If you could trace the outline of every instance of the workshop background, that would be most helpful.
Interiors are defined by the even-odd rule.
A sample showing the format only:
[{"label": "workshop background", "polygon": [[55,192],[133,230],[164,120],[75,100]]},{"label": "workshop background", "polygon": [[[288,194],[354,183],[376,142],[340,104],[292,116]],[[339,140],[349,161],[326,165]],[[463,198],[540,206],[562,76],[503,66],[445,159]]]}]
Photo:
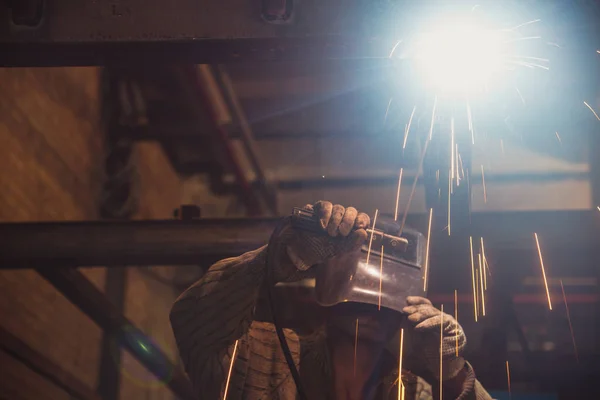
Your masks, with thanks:
[{"label": "workshop background", "polygon": [[[13,16],[0,20],[1,65],[0,74],[0,222],[176,219],[200,209],[201,219],[285,216],[294,208],[323,199],[356,207],[370,214],[394,214],[399,170],[405,171],[400,192],[400,210],[404,212],[418,168],[421,148],[412,136],[403,152],[403,134],[413,106],[399,96],[403,89],[390,85],[383,74],[364,61],[299,62],[295,53],[276,62],[236,61],[205,49],[206,59],[190,60],[191,54],[179,55],[175,66],[155,59],[141,65],[117,50],[121,62],[107,63],[89,52],[64,53],[64,68],[59,47],[46,49],[30,31],[38,13],[12,4]],[[531,231],[522,232],[531,243],[513,248],[491,245],[488,257],[493,271],[499,271],[494,284],[503,294],[490,298],[489,315],[474,323],[468,274],[461,284],[450,267],[468,260],[468,243],[462,243],[458,260],[446,261],[443,254],[432,256],[430,294],[435,304],[452,305],[455,288],[459,289],[459,320],[469,336],[469,358],[485,387],[508,399],[505,361],[511,361],[511,397],[546,394],[550,398],[590,398],[600,377],[600,271],[595,260],[600,200],[600,165],[595,157],[600,149],[600,124],[582,103],[586,99],[594,110],[600,109],[596,64],[589,66],[594,78],[578,80],[579,73],[561,85],[578,88],[575,93],[551,98],[544,92],[523,93],[528,103],[543,103],[536,111],[552,121],[552,106],[559,106],[567,116],[554,125],[534,123],[525,116],[506,123],[507,135],[491,133],[478,137],[464,166],[471,171],[468,201],[457,202],[456,231],[481,216],[481,225],[504,221],[527,223],[554,216],[565,223],[563,233],[555,232],[545,256],[555,308],[549,312]],[[176,399],[167,380],[160,381],[120,345],[115,333],[105,329],[58,291],[44,274],[3,265],[0,271],[0,399]],[[189,266],[158,266],[88,267],[79,269],[129,321],[161,348],[177,369],[182,370],[168,319],[169,307],[185,287],[199,278],[213,259],[208,256]],[[212,35],[235,38],[254,33],[277,37],[269,22],[288,22],[288,8],[243,8],[229,15],[232,26],[241,21],[245,31]],[[440,166],[428,159],[408,211],[418,221],[426,220],[429,207],[445,209],[444,194],[439,195],[435,172]],[[181,32],[193,25],[191,2],[179,1],[157,31],[179,23]],[[126,19],[136,15],[138,2],[116,1],[97,15]],[[49,35],[59,43],[87,35],[83,21],[68,32],[55,25]],[[44,10],[45,23],[71,17],[76,10],[65,11],[60,0]],[[435,218],[432,238],[448,247],[446,214]],[[415,119],[418,132],[428,123],[429,110]],[[297,32],[292,24],[287,33],[300,37],[307,24],[300,20]],[[110,43],[113,37],[99,33],[92,40]],[[19,44],[33,47],[10,58]],[[304,10],[314,10],[316,3],[307,1]],[[97,54],[111,56],[110,49],[102,49]],[[218,15],[217,6],[205,15]],[[88,7],[102,7],[90,1]]]}]

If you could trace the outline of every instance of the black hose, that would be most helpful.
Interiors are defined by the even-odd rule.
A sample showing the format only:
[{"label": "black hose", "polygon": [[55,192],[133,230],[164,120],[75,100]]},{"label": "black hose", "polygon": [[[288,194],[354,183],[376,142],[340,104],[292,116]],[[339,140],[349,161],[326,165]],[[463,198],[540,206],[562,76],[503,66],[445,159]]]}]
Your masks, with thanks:
[{"label": "black hose", "polygon": [[274,296],[273,291],[276,283],[275,278],[275,264],[276,260],[275,256],[280,253],[280,249],[276,248],[274,239],[278,238],[285,227],[290,225],[291,221],[291,217],[286,217],[279,223],[270,238],[267,250],[266,258],[267,280],[267,297],[274,326],[285,358],[296,386],[298,394],[300,400],[308,400],[301,382],[299,373],[297,369],[292,356],[282,328],[279,322],[275,308]]}]

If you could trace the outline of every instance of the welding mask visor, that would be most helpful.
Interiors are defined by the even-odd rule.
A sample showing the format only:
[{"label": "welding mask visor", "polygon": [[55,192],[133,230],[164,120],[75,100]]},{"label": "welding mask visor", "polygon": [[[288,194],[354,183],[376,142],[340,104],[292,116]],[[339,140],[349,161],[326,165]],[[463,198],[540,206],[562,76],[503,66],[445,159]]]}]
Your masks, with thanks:
[{"label": "welding mask visor", "polygon": [[[409,241],[407,246],[389,237],[376,234],[370,237],[358,252],[333,258],[317,269],[315,284],[316,301],[319,305],[328,307],[347,302],[353,302],[385,307],[400,312],[406,305],[406,297],[411,296],[425,296],[424,283],[424,268],[426,245],[425,237],[415,229],[403,228],[401,236]],[[395,220],[379,219],[376,228],[389,235],[400,236],[400,226]]]}]

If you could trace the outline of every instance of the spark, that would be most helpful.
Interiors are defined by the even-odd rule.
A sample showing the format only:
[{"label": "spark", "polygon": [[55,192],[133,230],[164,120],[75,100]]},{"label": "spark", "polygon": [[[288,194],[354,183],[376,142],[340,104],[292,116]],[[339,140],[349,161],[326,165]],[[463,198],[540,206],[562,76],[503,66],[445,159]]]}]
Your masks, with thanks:
[{"label": "spark", "polygon": [[416,106],[415,104],[411,113],[405,133],[403,144],[403,151],[406,147],[407,141],[410,130],[411,124],[416,110]]},{"label": "spark", "polygon": [[397,48],[402,42],[402,40],[399,40],[393,47],[389,55],[389,58],[393,58],[392,57],[395,52]]},{"label": "spark", "polygon": [[455,148],[455,153],[456,167],[455,165],[456,171],[456,182],[457,188],[460,184],[460,180],[461,180],[459,172],[459,166],[462,162],[460,159],[460,154],[458,150],[458,143],[456,143]]},{"label": "spark", "polygon": [[588,103],[584,101],[584,105],[588,107],[589,110],[593,113],[597,120],[598,119],[600,122],[600,117],[598,115]]},{"label": "spark", "polygon": [[600,206],[597,206],[597,208],[600,212]]},{"label": "spark", "polygon": [[524,106],[526,104],[525,100],[520,91],[518,88],[519,87],[515,87],[516,90]]},{"label": "spark", "polygon": [[389,111],[393,101],[393,97],[391,97],[388,103],[384,117],[384,125],[385,125]]},{"label": "spark", "polygon": [[558,132],[556,130],[555,134],[557,138],[557,139],[559,142],[562,147],[562,141],[560,137]]},{"label": "spark", "polygon": [[458,153],[458,149],[457,151],[458,157],[460,165],[461,174],[463,178],[461,179],[464,179],[465,175],[463,163],[461,155]]},{"label": "spark", "polygon": [[547,71],[550,69],[549,67],[536,63],[525,61],[511,60],[510,59],[509,64],[514,64],[514,65],[526,67],[531,69],[538,68],[543,69]]},{"label": "spark", "polygon": [[399,177],[398,182],[396,200],[395,207],[394,220],[397,221],[398,211],[400,194],[403,171],[403,168],[401,168],[399,173]]},{"label": "spark", "polygon": [[549,289],[545,271],[543,261],[539,240],[537,233],[534,233],[535,238],[539,256],[542,273],[546,290],[547,298],[550,311],[551,309],[552,311],[552,306]]},{"label": "spark", "polygon": [[384,247],[382,244],[381,248],[380,267],[380,278],[379,289],[379,293],[378,310],[381,310],[382,287],[383,275],[383,271],[384,251]]},{"label": "spark", "polygon": [[423,289],[426,293],[427,289],[427,280],[428,276],[429,260],[429,252],[431,235],[432,217],[433,212],[433,208],[430,208],[429,216],[428,229],[425,258],[424,282],[424,287]]},{"label": "spark", "polygon": [[359,321],[357,317],[356,322],[355,334],[354,353],[354,377],[356,377],[356,373],[357,357],[357,351],[358,337]]},{"label": "spark", "polygon": [[[454,315],[456,323],[456,328],[458,332],[458,306],[457,293],[457,289],[455,289],[454,294]],[[459,357],[458,342],[459,344],[458,337],[459,339],[458,333],[455,337],[456,357]]]},{"label": "spark", "polygon": [[518,29],[528,25],[536,23],[541,21],[540,19],[536,19],[534,20],[530,20],[532,21],[525,22],[514,27],[509,29],[510,31],[514,31],[518,30]]},{"label": "spark", "polygon": [[439,395],[439,399],[442,400],[443,388],[443,353],[443,325],[444,327],[443,320],[443,310],[444,308],[442,303],[440,310],[440,316],[441,320],[440,329],[440,347],[439,352],[440,350],[439,357],[440,355],[439,377],[440,381],[439,388],[440,392]]},{"label": "spark", "polygon": [[516,38],[509,40],[505,41],[504,44],[515,43],[513,42],[532,40],[536,40],[541,39],[541,36],[531,36],[527,37],[522,37]]},{"label": "spark", "polygon": [[579,364],[578,350],[577,349],[574,333],[571,320],[570,315],[569,309],[566,296],[562,279],[560,281],[563,298],[566,310],[566,313],[570,331],[572,339],[575,356],[578,364]]},{"label": "spark", "polygon": [[506,361],[506,365],[507,381],[508,385],[509,399],[512,399],[511,386],[510,369],[508,360]]},{"label": "spark", "polygon": [[479,287],[480,283],[479,270],[477,267],[475,270],[475,285],[477,289],[476,290],[476,298],[478,298],[479,300],[477,310],[478,315],[479,315],[481,308],[481,300],[479,298],[480,294],[479,293]]},{"label": "spark", "polygon": [[429,140],[433,139],[432,138],[433,129],[434,125],[435,116],[437,104],[437,96],[435,96],[433,105],[431,121],[429,135]]},{"label": "spark", "polygon": [[468,204],[469,220],[469,224],[471,223],[471,219],[472,215],[471,211],[472,205],[472,189],[470,181],[470,173],[468,168],[467,167],[466,174],[467,183],[468,195]]},{"label": "spark", "polygon": [[476,323],[478,319],[477,294],[475,279],[474,255],[473,252],[473,243],[472,236],[470,236],[470,257],[471,261],[472,281],[473,294],[474,304],[474,314]]},{"label": "spark", "polygon": [[485,273],[487,261],[485,254],[485,251],[483,237],[481,237],[481,254],[483,263],[484,273],[483,272],[484,280],[484,287],[486,291],[487,289],[487,280],[486,276],[487,274]]},{"label": "spark", "polygon": [[407,204],[404,211],[400,229],[398,236],[401,236],[405,225],[409,209],[416,190],[417,182],[418,184],[418,179],[422,171],[424,159],[427,151],[428,146],[430,141],[426,139],[424,146],[419,162],[416,175],[413,181],[413,183]]},{"label": "spark", "polygon": [[487,315],[486,314],[485,302],[484,283],[483,284],[484,278],[484,273],[483,271],[484,269],[482,261],[481,253],[478,253],[479,267],[479,271],[481,295],[482,313],[483,316]]},{"label": "spark", "polygon": [[402,380],[402,372],[403,350],[403,329],[401,329],[400,332],[400,337],[399,358],[399,367],[398,371],[399,376],[398,393],[398,399],[400,400],[404,398],[404,386]]},{"label": "spark", "polygon": [[468,100],[466,104],[467,106],[467,112],[468,124],[468,128],[471,133],[472,144],[474,145],[474,132],[472,118],[471,107],[469,102]]},{"label": "spark", "polygon": [[455,140],[454,119],[455,118],[451,118],[451,144],[450,148],[451,156],[451,179],[454,179],[455,173],[455,152],[454,154],[455,148],[454,144]]},{"label": "spark", "polygon": [[484,169],[483,165],[481,165],[482,183],[483,189],[484,203],[487,203],[487,194],[485,180]]},{"label": "spark", "polygon": [[448,236],[452,235],[451,234],[451,193],[452,183],[450,175],[449,174],[448,181],[448,229]]},{"label": "spark", "polygon": [[366,264],[370,263],[369,262],[370,255],[374,232],[378,214],[378,209],[376,209],[374,217],[373,227],[372,227],[370,239],[368,249],[366,260]]},{"label": "spark", "polygon": [[528,56],[513,56],[514,58],[526,60],[531,60],[543,62],[549,63],[550,62],[549,59],[536,57]]},{"label": "spark", "polygon": [[236,357],[239,340],[236,340],[235,342],[233,351],[229,368],[228,374],[224,391],[223,400],[226,400],[227,398],[228,391],[233,368]]}]

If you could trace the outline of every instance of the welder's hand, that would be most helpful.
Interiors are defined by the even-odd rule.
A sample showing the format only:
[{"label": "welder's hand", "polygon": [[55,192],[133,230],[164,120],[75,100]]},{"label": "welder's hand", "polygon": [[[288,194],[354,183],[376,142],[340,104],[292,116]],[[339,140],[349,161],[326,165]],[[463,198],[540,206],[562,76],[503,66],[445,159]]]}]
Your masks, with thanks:
[{"label": "welder's hand", "polygon": [[338,255],[355,251],[359,249],[367,238],[366,230],[371,222],[368,215],[359,212],[353,207],[344,207],[340,205],[335,205],[327,201],[320,201],[312,205],[306,205],[306,209],[313,210],[320,223],[323,232],[318,234],[291,228],[286,230],[279,239],[284,249],[281,260],[282,264],[292,264],[296,270],[305,271],[314,265],[322,263],[331,258]]},{"label": "welder's hand", "polygon": [[452,316],[436,309],[428,299],[416,296],[408,296],[407,305],[402,311],[408,315],[408,320],[414,328],[415,344],[425,357],[425,363],[430,372],[439,380],[440,372],[440,345],[442,356],[442,380],[454,378],[464,367],[465,361],[462,355],[467,340],[462,328]]}]

